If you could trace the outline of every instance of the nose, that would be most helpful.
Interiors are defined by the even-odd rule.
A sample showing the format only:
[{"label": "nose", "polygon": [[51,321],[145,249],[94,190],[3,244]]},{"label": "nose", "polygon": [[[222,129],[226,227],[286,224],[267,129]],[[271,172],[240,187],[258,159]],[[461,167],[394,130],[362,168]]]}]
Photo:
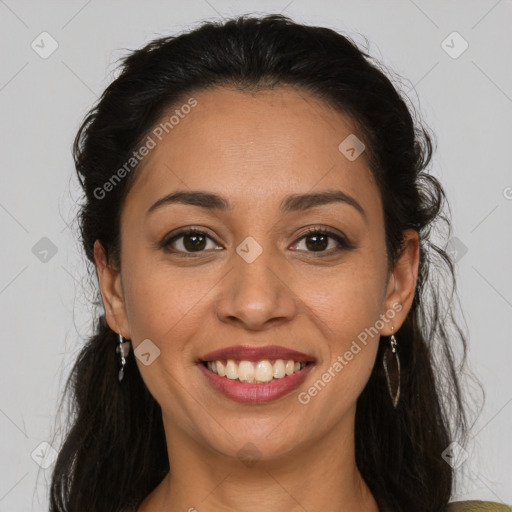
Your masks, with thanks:
[{"label": "nose", "polygon": [[288,322],[296,315],[297,307],[297,297],[288,281],[292,275],[285,262],[279,263],[270,251],[264,250],[254,261],[249,262],[237,254],[233,257],[233,267],[223,281],[216,303],[216,313],[219,320],[226,323],[234,324],[247,330],[261,330]]}]

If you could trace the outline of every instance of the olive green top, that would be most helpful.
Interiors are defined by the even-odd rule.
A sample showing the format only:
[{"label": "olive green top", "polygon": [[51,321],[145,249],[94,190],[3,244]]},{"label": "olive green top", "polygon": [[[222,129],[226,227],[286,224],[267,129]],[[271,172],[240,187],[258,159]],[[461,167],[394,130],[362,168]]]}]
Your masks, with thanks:
[{"label": "olive green top", "polygon": [[461,501],[459,502],[450,503],[446,509],[446,512],[512,512],[512,507],[506,505],[493,502],[481,501]]}]

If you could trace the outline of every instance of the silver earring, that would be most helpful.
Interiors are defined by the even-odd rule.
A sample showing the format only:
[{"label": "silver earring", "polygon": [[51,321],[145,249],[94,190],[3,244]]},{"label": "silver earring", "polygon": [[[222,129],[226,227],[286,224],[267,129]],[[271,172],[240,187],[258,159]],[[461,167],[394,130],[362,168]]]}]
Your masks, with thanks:
[{"label": "silver earring", "polygon": [[118,334],[119,342],[116,348],[116,352],[119,356],[119,360],[120,368],[118,375],[118,381],[121,382],[124,376],[124,368],[126,364],[126,357],[128,356],[130,349],[130,340],[125,341],[121,333]]},{"label": "silver earring", "polygon": [[[394,333],[390,335],[390,345],[385,350],[383,360],[383,364],[389,393],[394,407],[396,408],[397,406],[400,394],[400,362],[397,350],[396,351],[397,343]],[[392,377],[388,369],[389,362],[395,366]],[[393,361],[388,361],[392,357]]]}]

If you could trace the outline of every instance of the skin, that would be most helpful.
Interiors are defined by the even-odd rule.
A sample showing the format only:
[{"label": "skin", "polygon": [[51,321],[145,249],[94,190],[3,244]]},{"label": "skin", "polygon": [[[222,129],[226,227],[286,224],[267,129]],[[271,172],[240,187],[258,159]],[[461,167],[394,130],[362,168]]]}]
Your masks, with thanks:
[{"label": "skin", "polygon": [[[380,329],[380,335],[397,334],[410,308],[416,284],[419,260],[418,233],[406,230],[404,250],[392,272],[388,272],[382,204],[365,153],[351,162],[337,149],[341,141],[356,131],[349,117],[338,112],[319,99],[288,86],[255,93],[219,88],[194,94],[198,104],[146,157],[124,204],[121,219],[121,269],[108,264],[100,241],[95,244],[96,267],[109,326],[132,342],[132,350],[149,338],[162,352],[148,367],[137,358],[137,365],[148,388],[162,408],[171,471],[142,504],[138,512],[183,511],[378,511],[377,504],[355,465],[354,424],[356,401],[369,378],[376,356],[380,336],[375,336],[306,406],[298,401],[297,392],[306,390],[346,352],[358,335],[396,305],[402,309]],[[214,390],[195,363],[206,352],[238,344],[257,346],[276,344],[302,351],[316,358],[316,364],[299,390],[265,404],[238,404]],[[285,195],[338,189],[355,198],[365,210],[365,218],[350,204],[335,203],[284,215],[278,209]],[[146,216],[147,209],[160,198],[176,190],[202,190],[225,195],[233,204],[232,212],[210,211],[191,205],[167,205]],[[173,242],[174,254],[157,245],[168,234],[190,225],[208,233],[198,258],[186,258],[194,246],[183,237]],[[335,250],[339,243],[330,238],[319,250],[304,237],[304,227],[313,225],[343,233],[356,248]],[[254,262],[248,263],[235,252],[238,245],[250,235],[264,250]],[[261,457],[253,466],[246,466],[236,455],[250,441]]]}]

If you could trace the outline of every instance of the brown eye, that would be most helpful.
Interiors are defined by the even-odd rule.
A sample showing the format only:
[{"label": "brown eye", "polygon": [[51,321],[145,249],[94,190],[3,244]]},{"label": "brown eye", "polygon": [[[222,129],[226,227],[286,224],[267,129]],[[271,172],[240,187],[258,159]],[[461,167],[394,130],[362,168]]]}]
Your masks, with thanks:
[{"label": "brown eye", "polygon": [[304,238],[308,241],[306,241],[306,247],[310,250],[316,251],[317,250],[323,251],[328,248],[329,242],[329,237],[325,235],[321,234],[317,234],[315,235],[308,235]]},{"label": "brown eye", "polygon": [[[330,254],[345,249],[349,249],[353,247],[349,244],[345,238],[337,234],[330,231],[322,230],[317,228],[313,228],[304,234],[295,245],[297,246],[302,240],[306,240],[305,245],[307,252],[320,253],[325,253]],[[334,246],[328,251],[330,239],[335,242]]]},{"label": "brown eye", "polygon": [[214,241],[205,232],[198,230],[185,230],[187,231],[182,231],[165,240],[161,245],[167,249],[170,247],[170,252],[182,252],[186,253],[203,252],[207,245],[207,240]]}]

